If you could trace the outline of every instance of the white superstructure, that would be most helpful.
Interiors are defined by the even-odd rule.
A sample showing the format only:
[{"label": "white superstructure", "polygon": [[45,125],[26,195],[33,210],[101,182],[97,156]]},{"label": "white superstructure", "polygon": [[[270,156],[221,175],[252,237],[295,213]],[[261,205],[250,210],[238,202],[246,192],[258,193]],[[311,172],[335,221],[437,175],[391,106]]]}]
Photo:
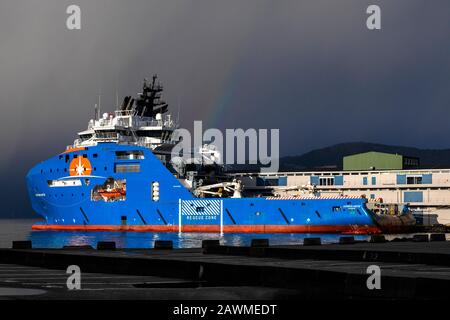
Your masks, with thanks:
[{"label": "white superstructure", "polygon": [[136,100],[129,96],[125,98],[122,104],[117,110],[112,113],[104,113],[100,116],[96,107],[95,118],[90,120],[87,129],[78,133],[78,137],[73,144],[67,147],[68,149],[73,148],[91,146],[95,145],[99,142],[110,142],[143,146],[154,150],[159,147],[163,148],[168,145],[171,146],[176,143],[172,138],[174,131],[179,125],[172,118],[170,114],[166,114],[168,106],[161,98],[162,86],[156,82],[156,75],[150,85],[144,80],[143,92],[138,94]]},{"label": "white superstructure", "polygon": [[74,141],[73,147],[77,147],[94,145],[98,142],[113,142],[127,144],[134,144],[144,146],[153,149],[164,144],[173,144],[172,137],[173,131],[177,128],[177,124],[173,121],[170,114],[166,115],[157,114],[157,118],[144,117],[136,115],[130,110],[118,110],[113,113],[104,113],[101,119],[90,119],[87,130],[82,131],[78,133],[79,138]]}]

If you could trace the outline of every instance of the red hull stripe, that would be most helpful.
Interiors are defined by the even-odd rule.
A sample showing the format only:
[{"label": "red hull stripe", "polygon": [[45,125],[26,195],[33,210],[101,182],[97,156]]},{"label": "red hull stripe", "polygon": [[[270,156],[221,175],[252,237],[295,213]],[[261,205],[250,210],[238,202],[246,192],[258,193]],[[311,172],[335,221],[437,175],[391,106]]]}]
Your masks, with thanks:
[{"label": "red hull stripe", "polygon": [[[323,233],[358,234],[372,234],[381,233],[381,231],[377,226],[363,225],[316,225],[312,226],[304,225],[291,225],[287,226],[283,225],[224,225],[223,228],[224,233]],[[43,225],[37,224],[32,227],[33,230],[48,230],[71,231],[112,231],[149,232],[179,232],[178,225],[172,225],[168,226],[162,225],[130,225],[126,226],[116,225]],[[220,227],[217,225],[183,225],[181,231],[188,232],[220,233]]]}]

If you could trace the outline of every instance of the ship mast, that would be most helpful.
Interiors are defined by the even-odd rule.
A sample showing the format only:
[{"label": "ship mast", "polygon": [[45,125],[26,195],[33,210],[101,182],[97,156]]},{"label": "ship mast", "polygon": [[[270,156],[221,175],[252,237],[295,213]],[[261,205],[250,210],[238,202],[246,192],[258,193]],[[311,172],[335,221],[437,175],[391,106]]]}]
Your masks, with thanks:
[{"label": "ship mast", "polygon": [[166,102],[161,99],[161,92],[164,90],[161,84],[156,82],[157,75],[153,75],[151,84],[149,86],[147,79],[144,79],[143,92],[139,94],[138,98],[136,101],[136,115],[144,117],[149,117],[154,118],[158,113],[163,114],[167,112],[168,106]]}]

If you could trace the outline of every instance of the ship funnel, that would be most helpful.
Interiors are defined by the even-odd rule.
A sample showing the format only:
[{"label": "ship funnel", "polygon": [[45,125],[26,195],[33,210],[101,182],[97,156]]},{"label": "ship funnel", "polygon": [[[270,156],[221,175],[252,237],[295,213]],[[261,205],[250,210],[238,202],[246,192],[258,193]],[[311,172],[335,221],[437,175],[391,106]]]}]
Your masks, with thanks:
[{"label": "ship funnel", "polygon": [[131,98],[131,96],[125,96],[125,97],[121,105],[120,110],[126,110],[129,102]]},{"label": "ship funnel", "polygon": [[127,105],[127,110],[132,110],[133,106],[135,100],[133,99],[131,99],[128,106]]}]

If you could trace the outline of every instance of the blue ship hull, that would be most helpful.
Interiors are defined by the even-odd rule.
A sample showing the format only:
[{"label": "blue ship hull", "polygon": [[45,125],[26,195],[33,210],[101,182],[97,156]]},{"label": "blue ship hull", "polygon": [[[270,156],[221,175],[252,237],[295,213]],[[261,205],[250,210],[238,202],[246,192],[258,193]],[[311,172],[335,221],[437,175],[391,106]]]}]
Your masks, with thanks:
[{"label": "blue ship hull", "polygon": [[37,165],[30,170],[27,176],[27,186],[33,210],[44,217],[45,221],[32,227],[38,230],[79,230],[183,232],[268,233],[328,233],[367,234],[380,232],[373,213],[365,207],[366,199],[344,198],[327,199],[321,198],[282,199],[270,198],[195,198],[149,149],[142,147],[122,145],[113,143],[100,143],[96,146],[68,150]]}]

